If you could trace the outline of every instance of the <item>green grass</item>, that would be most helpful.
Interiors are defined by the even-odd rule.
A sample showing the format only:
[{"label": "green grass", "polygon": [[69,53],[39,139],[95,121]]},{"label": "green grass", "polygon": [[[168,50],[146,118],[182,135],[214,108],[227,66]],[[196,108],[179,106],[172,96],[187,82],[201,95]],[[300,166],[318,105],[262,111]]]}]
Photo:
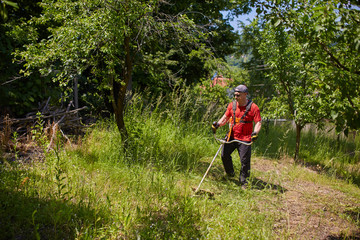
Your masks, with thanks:
[{"label": "green grass", "polygon": [[[131,106],[127,109],[126,123],[130,138],[126,151],[122,150],[120,135],[114,122],[110,120],[100,122],[90,129],[78,144],[71,146],[58,143],[54,150],[45,155],[44,160],[35,160],[30,163],[2,159],[0,166],[0,213],[1,239],[280,239],[287,239],[291,234],[287,228],[275,229],[274,224],[284,217],[279,209],[283,209],[282,194],[287,190],[281,187],[283,182],[299,179],[330,185],[336,175],[318,177],[295,165],[280,173],[252,170],[251,188],[243,191],[235,182],[222,180],[223,172],[221,160],[217,159],[201,188],[213,192],[216,196],[212,198],[205,195],[194,195],[192,188],[197,186],[219,146],[213,139],[209,124],[223,113],[214,114],[220,110],[205,106],[187,92],[166,103],[164,99],[160,99],[149,105],[143,105],[136,95]],[[301,148],[302,157],[313,164],[321,164],[337,171],[357,166],[356,160],[348,158],[347,152],[351,148],[359,149],[357,144],[349,142],[340,142],[338,150],[332,149],[333,140],[323,137],[304,135],[303,141],[311,145],[321,144],[317,147]],[[267,134],[263,132],[253,148],[254,162],[261,158],[266,158],[274,164],[281,163],[283,158],[292,154],[294,136],[292,131],[281,128],[270,127]],[[358,188],[341,180],[334,188],[342,189],[346,194],[358,197]],[[341,159],[342,165],[331,164],[327,162],[337,158]],[[351,175],[347,180],[355,182],[356,175]],[[239,161],[235,160],[235,170],[239,171]],[[225,130],[221,129],[218,136],[223,135]],[[350,213],[356,216],[356,210]],[[234,159],[238,158],[234,152]]]},{"label": "green grass", "polygon": [[[305,165],[313,168],[320,172],[323,172],[336,178],[344,179],[359,186],[360,186],[360,135],[353,139],[344,137],[339,137],[324,130],[318,130],[315,135],[313,131],[303,131],[301,137],[300,154],[300,158]],[[256,155],[271,158],[280,159],[286,157],[293,157],[295,150],[295,142],[296,134],[294,130],[292,130],[290,123],[283,123],[283,124],[276,126],[263,127],[260,137],[254,146],[253,150]]]}]

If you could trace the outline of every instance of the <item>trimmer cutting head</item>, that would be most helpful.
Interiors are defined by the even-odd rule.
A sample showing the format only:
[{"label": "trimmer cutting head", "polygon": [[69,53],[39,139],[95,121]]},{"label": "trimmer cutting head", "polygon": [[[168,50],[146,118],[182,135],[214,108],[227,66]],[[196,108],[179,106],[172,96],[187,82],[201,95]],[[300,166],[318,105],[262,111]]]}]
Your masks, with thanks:
[{"label": "trimmer cutting head", "polygon": [[197,188],[193,187],[192,186],[192,190],[196,193],[193,194],[200,196],[201,195],[208,195],[209,198],[214,198],[215,194],[215,193],[208,190],[202,189],[198,189],[197,191]]}]

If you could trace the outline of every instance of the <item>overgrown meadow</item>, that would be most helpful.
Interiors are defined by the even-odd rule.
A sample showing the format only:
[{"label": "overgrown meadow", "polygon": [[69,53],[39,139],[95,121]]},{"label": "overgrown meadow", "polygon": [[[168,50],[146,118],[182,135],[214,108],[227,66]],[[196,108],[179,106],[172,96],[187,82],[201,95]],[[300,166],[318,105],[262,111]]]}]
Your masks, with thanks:
[{"label": "overgrown meadow", "polygon": [[[282,189],[272,189],[271,184],[265,185],[262,191],[253,191],[251,187],[243,191],[234,181],[225,180],[220,157],[216,161],[201,188],[206,190],[203,194],[195,195],[193,189],[197,187],[219,146],[215,140],[211,131],[211,122],[217,120],[224,113],[226,105],[210,103],[204,99],[197,98],[192,92],[185,90],[181,92],[175,92],[171,96],[144,101],[150,97],[134,94],[126,110],[126,125],[130,137],[126,145],[127,149],[122,148],[120,135],[113,120],[103,120],[88,128],[84,136],[69,143],[59,135],[50,152],[45,151],[49,141],[42,132],[43,128],[39,123],[34,138],[43,150],[43,154],[37,156],[29,162],[21,162],[17,148],[17,136],[13,133],[15,159],[11,160],[1,159],[0,170],[0,213],[1,239],[246,239],[286,239],[289,233],[284,230],[280,231],[274,228],[274,222],[279,218],[278,214],[263,209],[273,209],[281,195]],[[359,139],[336,138],[324,131],[308,132],[303,134],[300,157],[306,165],[315,169],[332,181],[337,179],[360,187]],[[293,155],[295,144],[295,134],[289,125],[275,126],[271,123],[263,123],[263,128],[258,141],[253,146],[253,161],[260,157],[279,162]],[[252,171],[252,183],[264,173],[259,171]],[[240,169],[237,153],[233,153],[237,173]],[[217,132],[219,137],[226,133],[225,126]]]}]

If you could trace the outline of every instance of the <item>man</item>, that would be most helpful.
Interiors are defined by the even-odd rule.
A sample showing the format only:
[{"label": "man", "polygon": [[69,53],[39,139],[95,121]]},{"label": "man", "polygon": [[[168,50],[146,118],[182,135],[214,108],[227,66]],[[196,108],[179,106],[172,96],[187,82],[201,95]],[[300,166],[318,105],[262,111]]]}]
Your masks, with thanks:
[{"label": "man", "polygon": [[[247,87],[244,85],[239,85],[234,89],[235,91],[234,96],[236,101],[229,104],[225,113],[219,121],[213,123],[212,127],[215,132],[218,127],[225,125],[229,120],[230,130],[227,139],[229,141],[236,139],[246,143],[251,143],[251,141],[255,141],[261,129],[261,120],[260,111],[257,105],[251,101],[247,99],[248,91]],[[239,142],[232,142],[234,143],[224,144],[221,156],[225,171],[227,176],[231,177],[235,176],[231,154],[237,148],[241,162],[241,167],[239,181],[243,188],[247,188],[248,181],[247,183],[250,173],[251,145],[247,145]],[[253,131],[253,122],[255,122],[255,126]],[[235,120],[234,117],[234,108],[235,112]]]}]

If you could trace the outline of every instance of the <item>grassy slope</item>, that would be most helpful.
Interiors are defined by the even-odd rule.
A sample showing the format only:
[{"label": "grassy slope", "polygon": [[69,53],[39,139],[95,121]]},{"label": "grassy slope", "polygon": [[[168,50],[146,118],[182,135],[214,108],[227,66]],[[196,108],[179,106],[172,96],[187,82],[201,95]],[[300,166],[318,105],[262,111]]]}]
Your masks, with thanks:
[{"label": "grassy slope", "polygon": [[[1,165],[0,218],[1,233],[0,238],[5,239],[167,239],[323,239],[348,239],[359,237],[360,189],[357,185],[335,178],[338,172],[326,170],[328,160],[324,159],[319,167],[322,174],[303,166],[296,165],[286,157],[291,150],[289,132],[271,128],[266,136],[265,131],[253,149],[251,188],[244,190],[238,187],[236,179],[228,180],[223,179],[223,170],[220,158],[216,160],[201,188],[205,190],[204,194],[194,195],[192,188],[197,187],[219,145],[213,139],[208,130],[207,119],[196,121],[187,116],[187,124],[180,120],[187,112],[177,111],[139,114],[136,109],[129,109],[128,129],[132,138],[126,153],[121,150],[119,135],[113,123],[98,124],[76,145],[54,146],[54,151],[46,155],[44,160],[33,158],[30,164],[3,160]],[[239,160],[234,152],[235,170],[239,172]],[[313,157],[310,162],[318,163],[320,158]],[[347,169],[343,159],[342,171]],[[209,197],[209,192],[215,195]]]}]

